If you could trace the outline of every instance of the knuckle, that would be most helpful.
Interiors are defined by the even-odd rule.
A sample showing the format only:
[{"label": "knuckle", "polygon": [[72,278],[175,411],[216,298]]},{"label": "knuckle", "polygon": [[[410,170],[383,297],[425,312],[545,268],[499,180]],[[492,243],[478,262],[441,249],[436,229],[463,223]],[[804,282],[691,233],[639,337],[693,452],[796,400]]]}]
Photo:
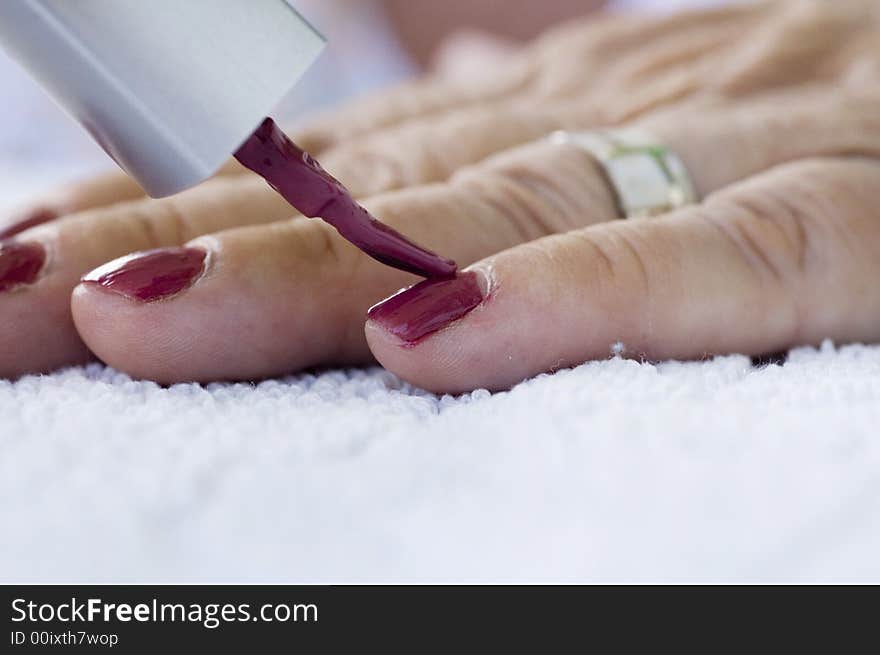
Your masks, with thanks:
[{"label": "knuckle", "polygon": [[156,217],[148,218],[147,223],[152,223],[152,229],[163,237],[170,238],[176,243],[183,243],[195,235],[190,213],[176,197],[165,199],[158,209],[159,213]]},{"label": "knuckle", "polygon": [[790,316],[790,343],[816,338],[814,334],[805,336],[805,330],[815,329],[817,304],[820,298],[826,315],[845,315],[853,294],[848,292],[876,273],[880,252],[880,224],[875,206],[875,190],[880,182],[880,163],[857,159],[813,159],[787,165],[709,198],[701,211],[703,218],[726,238],[761,283],[762,289],[772,284],[777,292],[773,295],[786,305],[773,310]]},{"label": "knuckle", "polygon": [[538,208],[528,194],[523,194],[505,177],[494,172],[482,172],[474,173],[469,170],[462,173],[453,183],[454,188],[475,199],[484,207],[488,209],[488,214],[499,224],[510,230],[518,242],[529,241],[549,233],[542,225],[543,219]]},{"label": "knuckle", "polygon": [[[322,158],[326,169],[341,181],[355,197],[365,197],[386,192],[406,186],[416,181],[416,167],[409,169],[404,165],[399,155],[395,155],[393,150],[386,148],[382,140],[375,136],[356,143],[332,147]],[[405,152],[411,152],[411,148],[406,148]]]},{"label": "knuckle", "polygon": [[[752,262],[762,263],[781,280],[790,282],[812,280],[825,273],[833,261],[850,258],[859,251],[858,240],[866,234],[854,225],[871,205],[872,190],[880,180],[876,165],[871,166],[857,160],[833,160],[811,159],[781,166],[767,174],[743,183],[710,197],[705,204],[707,219],[726,232]],[[875,168],[873,175],[863,175],[866,168]]]},{"label": "knuckle", "polygon": [[785,287],[799,283],[815,258],[811,221],[812,210],[802,196],[790,193],[785,189],[762,188],[760,193],[752,193],[749,186],[741,191],[715,197],[705,204],[705,219],[720,232],[753,271],[767,281]]},{"label": "knuckle", "polygon": [[299,258],[314,262],[315,266],[328,266],[344,278],[355,277],[355,262],[360,259],[355,256],[359,251],[345,242],[333,228],[326,223],[304,219],[296,222],[297,232],[297,238],[294,247],[299,251]]},{"label": "knuckle", "polygon": [[641,232],[636,224],[617,223],[610,229],[599,230],[587,228],[560,235],[547,244],[554,247],[544,249],[552,254],[556,269],[562,272],[563,279],[577,288],[583,288],[614,308],[625,302],[631,313],[633,308],[649,309],[653,292],[651,280],[664,278],[652,263],[658,260],[654,253],[652,244]]},{"label": "knuckle", "polygon": [[213,207],[210,194],[216,190],[217,182],[212,182],[179,195],[160,199],[148,199],[135,201],[117,207],[124,212],[124,223],[134,237],[145,242],[148,248],[162,247],[184,243],[205,231],[204,221],[207,215],[216,216],[219,212],[206,211],[205,207]]},{"label": "knuckle", "polygon": [[185,242],[192,236],[187,227],[188,221],[174,198],[158,200],[141,200],[110,208],[100,210],[95,214],[83,214],[85,219],[89,221],[93,215],[99,224],[106,226],[103,233],[106,237],[126,242],[133,248],[138,250],[165,247]]},{"label": "knuckle", "polygon": [[496,211],[500,220],[513,226],[524,241],[573,229],[590,223],[614,218],[614,200],[603,176],[590,156],[578,148],[539,142],[518,147],[501,153],[477,165],[462,169],[451,178],[451,184],[485,201]]}]

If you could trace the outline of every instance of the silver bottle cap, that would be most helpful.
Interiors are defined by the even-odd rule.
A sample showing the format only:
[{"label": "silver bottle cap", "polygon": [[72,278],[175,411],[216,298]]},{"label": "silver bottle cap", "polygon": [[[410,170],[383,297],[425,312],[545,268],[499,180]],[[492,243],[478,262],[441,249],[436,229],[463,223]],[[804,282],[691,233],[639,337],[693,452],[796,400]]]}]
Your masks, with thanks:
[{"label": "silver bottle cap", "polygon": [[0,43],[92,136],[116,162],[153,197],[166,196],[195,185],[212,175],[277,105],[319,54],[325,41],[285,0],[0,0]]}]

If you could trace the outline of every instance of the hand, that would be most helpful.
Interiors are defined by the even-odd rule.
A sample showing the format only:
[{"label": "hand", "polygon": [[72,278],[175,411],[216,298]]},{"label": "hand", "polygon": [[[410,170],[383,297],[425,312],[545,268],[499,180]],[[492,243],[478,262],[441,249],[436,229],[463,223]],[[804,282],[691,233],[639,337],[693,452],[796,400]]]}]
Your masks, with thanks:
[{"label": "hand", "polygon": [[[412,344],[401,343],[400,309],[375,313],[366,330],[373,352],[390,370],[435,391],[507,386],[538,372],[606,355],[618,340],[632,353],[653,357],[691,357],[710,352],[762,352],[825,338],[877,340],[880,298],[870,294],[880,260],[880,230],[872,192],[879,182],[880,56],[873,2],[778,3],[688,14],[662,20],[615,18],[565,28],[544,38],[486,83],[470,79],[429,79],[341,112],[299,137],[383,220],[432,249],[473,266],[488,297],[477,309]],[[373,263],[321,222],[288,218],[291,209],[253,177],[232,172],[174,198],[82,209],[91,203],[67,197],[69,216],[19,233],[14,243],[41,243],[49,257],[35,282],[0,293],[0,374],[8,376],[84,360],[89,350],[121,370],[162,381],[255,378],[320,364],[358,364],[371,359],[363,329],[366,308],[413,278]],[[649,129],[682,156],[706,202],[662,218],[618,222],[612,196],[596,163],[581,150],[534,140],[557,128],[578,129],[630,123]],[[198,279],[183,292],[154,303],[76,283],[83,273],[125,252],[180,244],[207,254],[188,272]],[[174,267],[194,259],[175,249],[151,263]]]}]

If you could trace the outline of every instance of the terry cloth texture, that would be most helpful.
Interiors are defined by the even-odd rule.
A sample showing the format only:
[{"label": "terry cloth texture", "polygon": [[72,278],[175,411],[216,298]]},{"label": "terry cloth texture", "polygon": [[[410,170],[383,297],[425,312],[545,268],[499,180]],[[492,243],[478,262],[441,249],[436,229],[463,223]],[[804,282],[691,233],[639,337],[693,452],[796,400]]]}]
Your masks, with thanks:
[{"label": "terry cloth texture", "polygon": [[746,356],[729,356],[703,362],[650,364],[614,358],[531,380],[506,393],[438,397],[413,389],[380,369],[333,371],[249,384],[178,385],[168,388],[137,381],[98,365],[0,383],[0,581],[198,582],[583,581],[880,581],[880,347],[826,345],[793,351],[784,365],[753,366]]}]

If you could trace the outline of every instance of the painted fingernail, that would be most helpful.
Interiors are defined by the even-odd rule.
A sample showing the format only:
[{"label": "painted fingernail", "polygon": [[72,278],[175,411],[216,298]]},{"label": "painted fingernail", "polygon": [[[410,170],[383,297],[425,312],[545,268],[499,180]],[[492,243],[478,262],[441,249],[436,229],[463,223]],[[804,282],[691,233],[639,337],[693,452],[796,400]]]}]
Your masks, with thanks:
[{"label": "painted fingernail", "polygon": [[198,248],[174,247],[136,253],[116,259],[90,272],[81,279],[83,283],[96,285],[134,300],[148,302],[170,297],[190,287],[205,270],[206,251]]},{"label": "painted fingernail", "polygon": [[488,286],[482,273],[464,271],[451,278],[430,278],[398,293],[372,307],[367,318],[410,345],[463,317],[479,305],[484,299],[484,289]]},{"label": "painted fingernail", "polygon": [[48,208],[40,207],[32,210],[21,216],[16,216],[4,227],[0,227],[0,239],[6,239],[35,226],[51,221],[58,218],[58,213]]},{"label": "painted fingernail", "polygon": [[32,242],[0,241],[0,293],[12,290],[23,285],[28,285],[35,282],[46,261],[46,252],[42,245]]}]

